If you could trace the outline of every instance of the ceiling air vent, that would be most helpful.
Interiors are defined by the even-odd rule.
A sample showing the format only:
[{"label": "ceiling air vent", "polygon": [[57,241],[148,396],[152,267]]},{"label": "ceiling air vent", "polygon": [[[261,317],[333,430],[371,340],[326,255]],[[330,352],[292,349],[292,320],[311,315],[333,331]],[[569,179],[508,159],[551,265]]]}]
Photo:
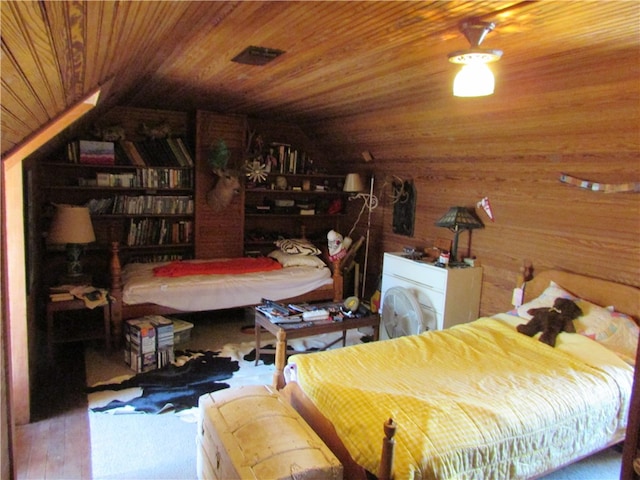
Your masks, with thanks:
[{"label": "ceiling air vent", "polygon": [[246,48],[239,54],[232,59],[233,62],[250,65],[265,65],[285,52],[284,51],[270,48],[255,46],[250,46]]}]

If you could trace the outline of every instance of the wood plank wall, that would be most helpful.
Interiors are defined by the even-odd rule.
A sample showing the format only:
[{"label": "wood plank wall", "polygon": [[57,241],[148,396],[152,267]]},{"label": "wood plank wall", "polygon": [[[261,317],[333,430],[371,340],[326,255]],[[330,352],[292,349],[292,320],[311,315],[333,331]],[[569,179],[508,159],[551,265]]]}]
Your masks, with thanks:
[{"label": "wood plank wall", "polygon": [[217,179],[208,165],[208,157],[212,147],[223,139],[230,151],[229,168],[240,169],[243,163],[243,154],[245,147],[245,138],[246,118],[241,115],[226,115],[203,111],[197,111],[196,116],[196,151],[195,218],[196,233],[195,244],[195,258],[237,257],[243,255],[244,203],[243,191],[233,199],[230,205],[223,212],[215,212],[206,204],[206,195],[216,183]]},{"label": "wood plank wall", "polygon": [[[516,155],[450,158],[422,158],[401,162],[378,162],[374,167],[380,207],[374,211],[370,263],[370,286],[380,272],[382,252],[402,250],[403,245],[432,246],[437,237],[453,238],[452,233],[433,224],[451,206],[466,206],[474,209],[478,201],[486,196],[490,199],[496,221],[491,222],[481,209],[475,209],[486,227],[472,232],[471,255],[478,257],[484,269],[481,315],[508,310],[518,271],[525,260],[531,261],[536,271],[555,268],[640,286],[640,193],[608,193],[594,192],[559,182],[560,171],[580,172],[584,178],[604,182],[619,183],[631,180],[639,181],[640,153],[624,152],[609,153],[560,155]],[[394,177],[413,179],[417,192],[415,232],[412,238],[394,234],[391,226],[393,210],[389,197],[390,187],[383,185]],[[459,253],[465,253],[469,240],[469,233],[460,235]]]}]

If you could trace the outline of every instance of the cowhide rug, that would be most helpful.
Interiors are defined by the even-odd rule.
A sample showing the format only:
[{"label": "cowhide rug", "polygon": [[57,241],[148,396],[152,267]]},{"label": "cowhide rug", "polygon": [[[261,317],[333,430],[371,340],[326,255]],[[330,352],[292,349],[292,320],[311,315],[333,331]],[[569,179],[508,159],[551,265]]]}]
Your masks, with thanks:
[{"label": "cowhide rug", "polygon": [[[88,405],[91,411],[115,414],[134,413],[156,414],[172,411],[189,423],[196,418],[198,400],[201,395],[236,386],[262,384],[272,384],[274,368],[274,355],[261,353],[259,364],[255,365],[255,343],[251,342],[225,344],[220,351],[190,350],[176,351],[174,363],[164,368],[135,375],[126,375],[87,387]],[[334,337],[330,334],[310,338],[296,339],[290,342],[290,354],[320,349]],[[347,336],[347,344],[356,344],[367,339],[357,331],[350,331]],[[266,344],[262,347],[266,349],[274,347]]]},{"label": "cowhide rug", "polygon": [[[116,411],[113,413],[123,413],[129,411],[145,413],[160,413],[170,409],[176,412],[196,407],[200,396],[206,393],[213,392],[230,387],[224,381],[230,379],[240,368],[238,362],[228,357],[219,356],[219,352],[201,351],[175,351],[177,361],[163,368],[134,375],[130,378],[112,383],[103,383],[87,388],[87,393],[92,394],[99,392],[125,392],[122,398],[116,398],[101,406],[92,406],[96,402],[89,401],[91,410],[97,412]],[[140,393],[138,396],[132,396],[131,388]],[[117,393],[111,395],[117,397]]]}]

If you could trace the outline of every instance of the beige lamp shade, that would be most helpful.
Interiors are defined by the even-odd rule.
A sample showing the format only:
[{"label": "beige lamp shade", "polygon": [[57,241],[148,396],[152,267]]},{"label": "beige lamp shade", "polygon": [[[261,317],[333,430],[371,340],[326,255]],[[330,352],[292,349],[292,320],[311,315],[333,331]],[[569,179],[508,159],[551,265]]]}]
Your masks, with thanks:
[{"label": "beige lamp shade", "polygon": [[358,173],[349,173],[346,177],[343,189],[344,192],[356,193],[364,191],[364,185],[362,179]]},{"label": "beige lamp shade", "polygon": [[93,242],[96,240],[90,216],[89,209],[86,207],[60,204],[56,206],[56,211],[54,215],[48,237],[49,244],[85,244]]}]

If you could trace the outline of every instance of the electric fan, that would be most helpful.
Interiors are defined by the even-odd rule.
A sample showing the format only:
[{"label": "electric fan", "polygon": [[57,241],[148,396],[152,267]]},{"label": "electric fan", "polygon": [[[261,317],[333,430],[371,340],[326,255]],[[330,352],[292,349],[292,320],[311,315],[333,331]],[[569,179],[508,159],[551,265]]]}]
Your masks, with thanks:
[{"label": "electric fan", "polygon": [[408,335],[421,333],[427,329],[420,305],[414,296],[408,289],[401,287],[393,287],[388,289],[384,296],[381,317],[380,339],[388,339]]}]

